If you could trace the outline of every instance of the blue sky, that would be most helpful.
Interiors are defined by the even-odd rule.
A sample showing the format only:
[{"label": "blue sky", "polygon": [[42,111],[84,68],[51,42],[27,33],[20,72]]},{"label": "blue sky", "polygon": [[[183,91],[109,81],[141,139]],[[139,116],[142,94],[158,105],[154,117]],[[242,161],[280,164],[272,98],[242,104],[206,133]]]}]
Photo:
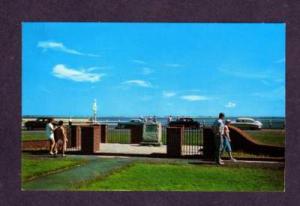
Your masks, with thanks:
[{"label": "blue sky", "polygon": [[153,115],[162,116],[166,115],[215,116],[222,111],[228,116],[285,116],[285,24],[270,24],[260,23],[256,24],[184,23],[22,23],[22,115],[62,115],[71,116],[84,115],[88,116],[92,115],[91,107],[93,100],[97,100],[99,116],[134,116]]}]

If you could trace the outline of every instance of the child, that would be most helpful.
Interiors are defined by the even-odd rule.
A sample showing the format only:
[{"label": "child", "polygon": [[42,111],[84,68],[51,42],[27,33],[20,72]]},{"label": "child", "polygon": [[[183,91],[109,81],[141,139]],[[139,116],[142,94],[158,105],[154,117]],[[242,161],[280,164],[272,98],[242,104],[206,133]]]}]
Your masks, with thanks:
[{"label": "child", "polygon": [[221,152],[222,154],[225,149],[227,151],[229,155],[231,160],[234,162],[238,161],[237,160],[233,158],[232,153],[231,144],[230,146],[230,141],[231,141],[229,133],[230,133],[228,126],[229,125],[231,121],[230,120],[226,120],[225,123],[224,129],[223,140],[223,148]]},{"label": "child", "polygon": [[54,134],[56,145],[55,143],[56,149],[56,155],[58,151],[60,151],[63,157],[64,155],[65,157],[66,144],[68,140],[66,136],[64,127],[63,126],[63,121],[59,121],[58,123],[58,127],[55,129]]}]

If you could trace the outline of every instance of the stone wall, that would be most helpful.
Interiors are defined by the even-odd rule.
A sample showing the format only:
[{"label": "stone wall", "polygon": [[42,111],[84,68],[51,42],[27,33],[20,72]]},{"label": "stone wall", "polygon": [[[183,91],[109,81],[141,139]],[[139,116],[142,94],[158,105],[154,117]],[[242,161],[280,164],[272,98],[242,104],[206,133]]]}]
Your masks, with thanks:
[{"label": "stone wall", "polygon": [[258,143],[253,137],[247,133],[233,126],[229,126],[230,131],[231,143],[231,144],[233,151],[237,151],[239,150],[255,154],[261,154],[279,157],[283,157],[284,155],[285,148],[283,147],[270,145]]}]

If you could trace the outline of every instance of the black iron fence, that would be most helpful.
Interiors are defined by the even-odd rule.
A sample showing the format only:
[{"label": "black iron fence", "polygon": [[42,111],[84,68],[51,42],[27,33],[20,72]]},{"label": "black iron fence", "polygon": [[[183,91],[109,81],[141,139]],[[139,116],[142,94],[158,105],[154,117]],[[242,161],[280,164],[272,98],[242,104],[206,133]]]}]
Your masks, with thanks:
[{"label": "black iron fence", "polygon": [[131,140],[131,130],[129,129],[119,129],[111,128],[111,127],[107,129],[107,143],[115,143],[126,144],[130,144]]},{"label": "black iron fence", "polygon": [[199,155],[203,154],[203,130],[202,128],[196,129],[191,129],[188,128],[184,129],[182,141],[182,155],[186,156],[189,155]]}]

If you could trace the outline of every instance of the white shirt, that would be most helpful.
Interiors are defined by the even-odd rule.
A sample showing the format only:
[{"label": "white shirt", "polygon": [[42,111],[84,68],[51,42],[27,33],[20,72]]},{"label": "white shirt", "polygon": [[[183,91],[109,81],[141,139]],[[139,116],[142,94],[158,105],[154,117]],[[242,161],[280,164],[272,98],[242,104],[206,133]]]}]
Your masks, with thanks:
[{"label": "white shirt", "polygon": [[215,131],[217,134],[224,135],[224,127],[225,125],[222,119],[219,119],[215,121],[214,124]]},{"label": "white shirt", "polygon": [[46,126],[46,135],[48,139],[54,139],[54,132],[53,131],[54,127],[52,123],[48,123]]}]

